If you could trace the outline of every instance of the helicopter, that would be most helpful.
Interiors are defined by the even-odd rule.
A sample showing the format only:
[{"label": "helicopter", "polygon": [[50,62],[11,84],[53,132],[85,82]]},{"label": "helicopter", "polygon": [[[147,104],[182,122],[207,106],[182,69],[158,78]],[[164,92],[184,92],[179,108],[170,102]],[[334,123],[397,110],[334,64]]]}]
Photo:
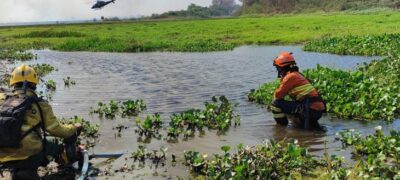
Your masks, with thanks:
[{"label": "helicopter", "polygon": [[95,4],[90,8],[93,9],[100,9],[107,5],[111,3],[115,3],[115,0],[106,1],[98,0],[97,0]]}]

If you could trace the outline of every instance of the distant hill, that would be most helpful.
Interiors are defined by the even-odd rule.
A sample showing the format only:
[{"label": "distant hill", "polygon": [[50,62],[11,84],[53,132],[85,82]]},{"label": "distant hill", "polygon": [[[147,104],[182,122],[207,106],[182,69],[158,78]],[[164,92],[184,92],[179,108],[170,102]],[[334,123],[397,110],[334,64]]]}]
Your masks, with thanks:
[{"label": "distant hill", "polygon": [[309,12],[328,11],[326,12],[333,11],[356,10],[361,10],[373,8],[385,8],[400,9],[400,0],[241,0],[242,6],[240,10],[240,14],[257,14],[262,13],[266,14],[285,13]]}]

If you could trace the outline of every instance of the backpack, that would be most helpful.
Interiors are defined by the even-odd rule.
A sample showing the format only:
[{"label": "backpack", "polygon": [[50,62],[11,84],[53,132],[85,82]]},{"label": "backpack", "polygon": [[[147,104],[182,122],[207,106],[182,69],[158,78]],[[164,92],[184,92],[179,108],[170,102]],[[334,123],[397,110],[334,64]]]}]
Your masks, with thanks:
[{"label": "backpack", "polygon": [[[18,95],[10,95],[6,96],[4,103],[0,107],[0,148],[19,148],[24,137],[40,126],[43,123],[40,123],[23,134],[21,131],[21,128],[25,121],[25,115],[27,110],[31,109],[33,103],[37,103],[39,100],[39,98],[35,96],[33,97],[28,97],[23,94]],[[38,106],[41,114],[42,114],[39,106]]]}]

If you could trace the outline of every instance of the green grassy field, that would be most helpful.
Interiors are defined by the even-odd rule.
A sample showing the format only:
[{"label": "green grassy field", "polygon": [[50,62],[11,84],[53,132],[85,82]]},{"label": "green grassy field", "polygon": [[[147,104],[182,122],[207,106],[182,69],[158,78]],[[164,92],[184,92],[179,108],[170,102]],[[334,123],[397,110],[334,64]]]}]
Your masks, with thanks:
[{"label": "green grassy field", "polygon": [[188,20],[136,22],[124,22],[63,25],[30,26],[20,27],[0,27],[0,48],[7,49],[29,49],[48,48],[65,51],[94,51],[117,52],[160,51],[205,51],[230,50],[237,46],[249,44],[298,44],[328,36],[358,35],[392,33],[400,32],[400,13],[390,12],[356,13],[305,14],[301,15],[283,15],[267,17],[247,17],[224,19]]}]

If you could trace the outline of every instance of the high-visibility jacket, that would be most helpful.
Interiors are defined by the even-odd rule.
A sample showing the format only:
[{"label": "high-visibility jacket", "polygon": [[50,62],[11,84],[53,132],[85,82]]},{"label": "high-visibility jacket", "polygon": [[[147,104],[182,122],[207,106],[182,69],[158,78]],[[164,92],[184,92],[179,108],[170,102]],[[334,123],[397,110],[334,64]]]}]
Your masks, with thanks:
[{"label": "high-visibility jacket", "polygon": [[[298,72],[294,71],[296,72],[288,72],[285,76],[281,78],[281,82],[279,88],[275,91],[274,96],[275,99],[282,99],[287,95],[288,95],[293,99],[297,101],[301,101],[305,99],[307,97],[317,97],[319,96],[318,92],[311,84],[307,79]],[[311,102],[310,104],[310,108],[319,111],[321,111],[325,109],[324,103],[322,102],[316,101],[318,102]]]},{"label": "high-visibility jacket", "polygon": [[[41,128],[37,128],[37,130],[35,130],[26,136],[21,142],[21,148],[0,148],[0,163],[19,160],[23,160],[42,151],[42,140],[39,133]],[[45,123],[45,128],[48,133],[53,136],[62,138],[66,138],[70,137],[75,134],[77,130],[74,125],[64,125],[59,123],[57,119],[54,115],[51,107],[48,102],[43,100],[39,102],[40,107],[42,110],[44,118],[43,120]],[[37,125],[41,122],[41,117],[37,105],[34,103],[30,109],[26,111],[24,124],[22,125],[21,130],[22,134],[23,134],[33,127]],[[28,89],[26,93],[27,96],[31,97],[36,95],[33,91]],[[4,93],[0,93],[0,105],[4,103],[5,97]],[[20,94],[24,91],[17,89],[12,92],[15,94]]]}]

